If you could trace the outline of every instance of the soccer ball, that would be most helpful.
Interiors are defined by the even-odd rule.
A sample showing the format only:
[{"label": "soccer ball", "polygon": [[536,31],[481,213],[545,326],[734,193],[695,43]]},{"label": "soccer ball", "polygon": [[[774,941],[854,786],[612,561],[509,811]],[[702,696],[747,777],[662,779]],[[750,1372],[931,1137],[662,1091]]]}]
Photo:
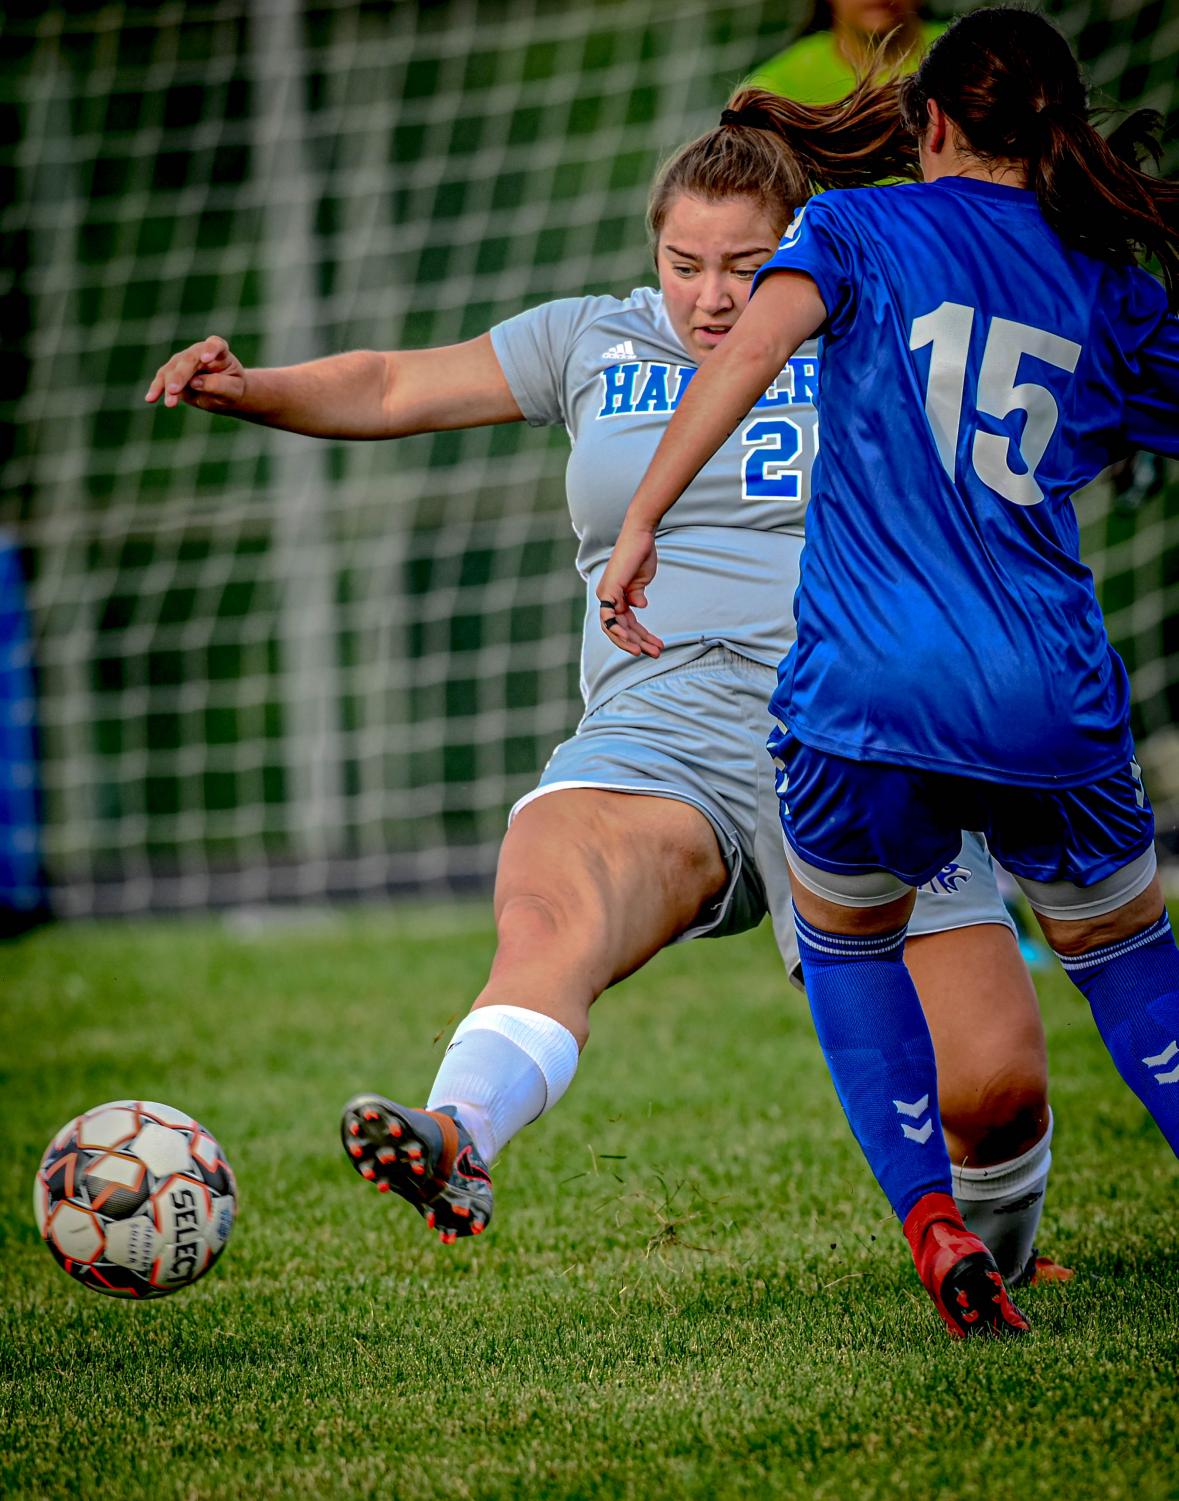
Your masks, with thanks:
[{"label": "soccer ball", "polygon": [[52,1140],[43,1157],[33,1189],[36,1224],[52,1255],[68,1274],[87,1287],[115,1297],[147,1299],[175,1292],[199,1279],[219,1257],[233,1228],[237,1203],[235,1178],[216,1140],[188,1114],[156,1102],[120,1100],[98,1106],[69,1121]]}]

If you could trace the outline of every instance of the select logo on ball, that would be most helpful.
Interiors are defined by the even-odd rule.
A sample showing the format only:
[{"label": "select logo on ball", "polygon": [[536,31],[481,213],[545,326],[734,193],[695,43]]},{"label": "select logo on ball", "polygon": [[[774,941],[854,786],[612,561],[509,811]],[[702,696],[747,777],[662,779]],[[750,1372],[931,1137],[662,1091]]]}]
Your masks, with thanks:
[{"label": "select logo on ball", "polygon": [[169,1179],[153,1198],[153,1209],[156,1227],[165,1250],[153,1270],[152,1285],[169,1289],[189,1283],[202,1273],[213,1251],[208,1238],[214,1217],[212,1198],[204,1183],[182,1176]]}]

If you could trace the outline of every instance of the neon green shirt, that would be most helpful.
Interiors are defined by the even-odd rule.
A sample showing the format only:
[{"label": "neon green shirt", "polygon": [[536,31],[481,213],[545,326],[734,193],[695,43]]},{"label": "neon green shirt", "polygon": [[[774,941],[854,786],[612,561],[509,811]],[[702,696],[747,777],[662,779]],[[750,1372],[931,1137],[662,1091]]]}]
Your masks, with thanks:
[{"label": "neon green shirt", "polygon": [[[754,86],[766,88],[801,103],[816,104],[836,102],[850,92],[856,83],[856,75],[850,63],[837,48],[833,32],[825,30],[804,37],[756,68],[749,81]],[[921,46],[912,50],[902,63],[900,71],[911,72],[917,67],[925,51],[947,28],[947,23],[921,22]]]}]

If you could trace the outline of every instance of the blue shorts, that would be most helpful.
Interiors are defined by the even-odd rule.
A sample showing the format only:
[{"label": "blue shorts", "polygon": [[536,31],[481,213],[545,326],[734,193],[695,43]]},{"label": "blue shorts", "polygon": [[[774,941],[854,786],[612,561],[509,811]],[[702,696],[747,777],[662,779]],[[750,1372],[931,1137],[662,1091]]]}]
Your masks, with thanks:
[{"label": "blue shorts", "polygon": [[953,858],[964,827],[982,832],[994,857],[1020,881],[1034,906],[1050,915],[1081,915],[1081,902],[1066,899],[1065,892],[1100,888],[1136,862],[1141,891],[1153,874],[1154,817],[1135,763],[1088,786],[1056,789],[1000,784],[891,764],[853,761],[804,745],[783,728],[770,736],[769,747],[777,765],[780,814],[789,848],[807,865],[839,877],[859,877],[885,871],[907,886],[922,887]]}]

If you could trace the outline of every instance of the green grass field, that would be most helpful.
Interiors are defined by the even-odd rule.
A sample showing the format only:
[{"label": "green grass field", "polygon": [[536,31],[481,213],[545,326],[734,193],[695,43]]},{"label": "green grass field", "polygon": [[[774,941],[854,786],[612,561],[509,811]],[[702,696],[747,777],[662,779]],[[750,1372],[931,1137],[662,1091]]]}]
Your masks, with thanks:
[{"label": "green grass field", "polygon": [[[1157,1498],[1179,1496],[1175,1411],[1179,1340],[1175,1162],[1139,1105],[1117,1080],[1080,1000],[1056,974],[1043,983],[1059,1126],[1042,1246],[1077,1269],[1076,1280],[1023,1295],[1036,1335],[1016,1346],[951,1344],[917,1284],[902,1239],[849,1136],[823,1071],[800,997],[786,989],[768,933],[673,949],[599,1005],[593,1041],[573,1090],[557,1110],[511,1145],[498,1164],[496,1222],[484,1239],[441,1248],[406,1204],[377,1195],[350,1172],[336,1138],[339,1105],[360,1087],[424,1096],[447,1033],[485,974],[491,930],[483,907],[404,908],[246,931],[211,921],[50,928],[0,955],[0,1265],[5,1313],[0,1341],[0,1490],[5,1497],[280,1498],[758,1497]],[[39,1243],[30,1211],[33,1174],[50,1133],[78,1110],[117,1096],[158,1097],[196,1114],[220,1137],[240,1178],[241,1219],[222,1261],[202,1284],[170,1299],[137,1306],[101,1298],[69,1282]]]}]

